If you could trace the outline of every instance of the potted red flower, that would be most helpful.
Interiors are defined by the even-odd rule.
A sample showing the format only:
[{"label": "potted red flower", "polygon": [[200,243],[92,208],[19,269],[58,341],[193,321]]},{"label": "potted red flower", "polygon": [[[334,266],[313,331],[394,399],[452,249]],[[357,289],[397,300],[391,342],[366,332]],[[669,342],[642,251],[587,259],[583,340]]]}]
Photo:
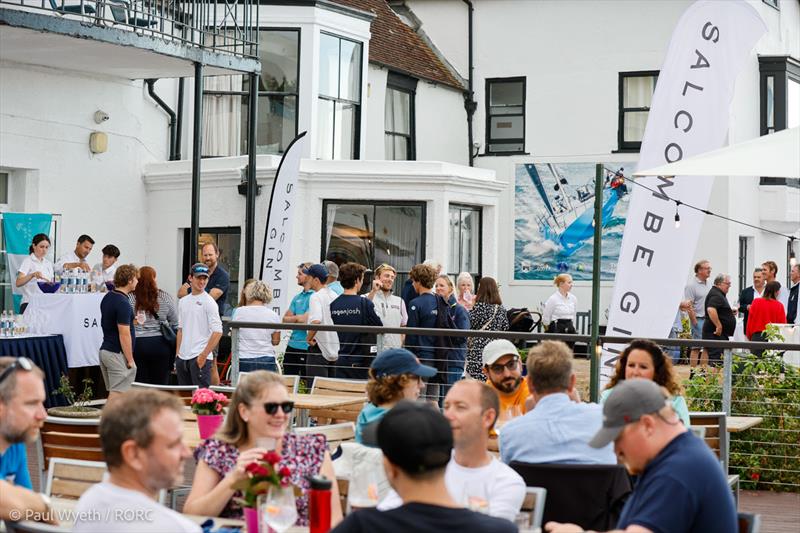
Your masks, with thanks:
[{"label": "potted red flower", "polygon": [[249,533],[258,533],[258,523],[257,504],[259,495],[266,495],[271,486],[280,487],[286,487],[290,486],[291,469],[285,466],[278,467],[281,457],[276,451],[272,450],[263,454],[260,460],[249,463],[245,468],[248,477],[236,483],[231,487],[242,492],[242,496],[235,499],[243,508],[246,525]]},{"label": "potted red flower", "polygon": [[200,436],[203,439],[210,438],[216,431],[221,424],[224,418],[223,410],[224,406],[228,404],[229,400],[224,394],[218,393],[206,388],[199,388],[193,393],[191,402],[192,412],[196,414]]}]

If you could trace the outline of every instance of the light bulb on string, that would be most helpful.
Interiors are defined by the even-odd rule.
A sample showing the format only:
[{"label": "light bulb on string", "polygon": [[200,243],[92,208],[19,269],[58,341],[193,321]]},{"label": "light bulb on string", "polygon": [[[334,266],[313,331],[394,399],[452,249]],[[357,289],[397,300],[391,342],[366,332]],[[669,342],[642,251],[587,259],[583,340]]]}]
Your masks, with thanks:
[{"label": "light bulb on string", "polygon": [[676,210],[674,219],[675,221],[675,227],[676,229],[680,228],[680,216],[678,211],[678,207],[680,204],[680,202],[676,202]]}]

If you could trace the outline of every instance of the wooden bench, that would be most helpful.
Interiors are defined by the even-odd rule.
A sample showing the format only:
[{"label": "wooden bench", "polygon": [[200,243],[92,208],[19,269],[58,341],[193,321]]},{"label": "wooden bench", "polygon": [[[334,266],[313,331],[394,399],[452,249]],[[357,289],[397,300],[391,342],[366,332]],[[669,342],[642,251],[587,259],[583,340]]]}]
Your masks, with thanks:
[{"label": "wooden bench", "polygon": [[102,481],[104,475],[107,471],[106,463],[98,461],[88,461],[53,457],[50,461],[45,494],[51,497],[77,500],[93,485]]},{"label": "wooden bench", "polygon": [[367,380],[356,380],[318,377],[314,378],[311,390],[311,395],[348,396],[363,398],[364,402],[343,407],[310,409],[308,415],[312,417],[316,417],[318,421],[324,424],[330,424],[347,421],[355,422],[364,404],[367,400],[366,395]]}]

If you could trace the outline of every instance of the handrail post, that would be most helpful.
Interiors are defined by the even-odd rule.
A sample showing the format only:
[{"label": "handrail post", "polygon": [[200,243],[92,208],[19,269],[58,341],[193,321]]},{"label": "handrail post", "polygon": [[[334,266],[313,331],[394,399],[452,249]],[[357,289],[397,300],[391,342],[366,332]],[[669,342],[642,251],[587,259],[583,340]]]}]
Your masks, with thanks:
[{"label": "handrail post", "polygon": [[231,377],[230,381],[231,385],[235,387],[238,383],[239,373],[239,358],[238,337],[239,327],[231,327],[231,352],[230,371]]},{"label": "handrail post", "polygon": [[731,416],[732,383],[732,351],[729,349],[725,349],[723,355],[723,379],[722,402],[722,409],[726,414],[726,416]]},{"label": "handrail post", "polygon": [[601,249],[603,186],[603,164],[596,164],[595,186],[593,260],[592,285],[592,305],[591,340],[588,347],[590,362],[590,400],[597,403],[599,394],[599,377],[600,353],[599,348],[600,283],[601,267]]}]

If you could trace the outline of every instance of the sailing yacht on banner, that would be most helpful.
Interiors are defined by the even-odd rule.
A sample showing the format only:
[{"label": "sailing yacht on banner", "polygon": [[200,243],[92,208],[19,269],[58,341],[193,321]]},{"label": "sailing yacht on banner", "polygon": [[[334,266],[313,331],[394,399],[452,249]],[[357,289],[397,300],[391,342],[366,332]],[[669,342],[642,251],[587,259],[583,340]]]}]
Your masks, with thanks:
[{"label": "sailing yacht on banner", "polygon": [[[535,164],[524,164],[525,168],[542,200],[542,206],[534,216],[542,236],[559,247],[559,256],[568,257],[577,251],[592,238],[594,230],[594,179],[590,178],[583,185],[575,186],[562,176],[555,165],[551,163],[546,165],[554,179],[553,184],[545,184]],[[602,224],[604,228],[611,219],[615,208],[620,199],[627,193],[627,187],[624,183],[623,167],[616,171],[606,171],[606,177],[603,188]]]}]

